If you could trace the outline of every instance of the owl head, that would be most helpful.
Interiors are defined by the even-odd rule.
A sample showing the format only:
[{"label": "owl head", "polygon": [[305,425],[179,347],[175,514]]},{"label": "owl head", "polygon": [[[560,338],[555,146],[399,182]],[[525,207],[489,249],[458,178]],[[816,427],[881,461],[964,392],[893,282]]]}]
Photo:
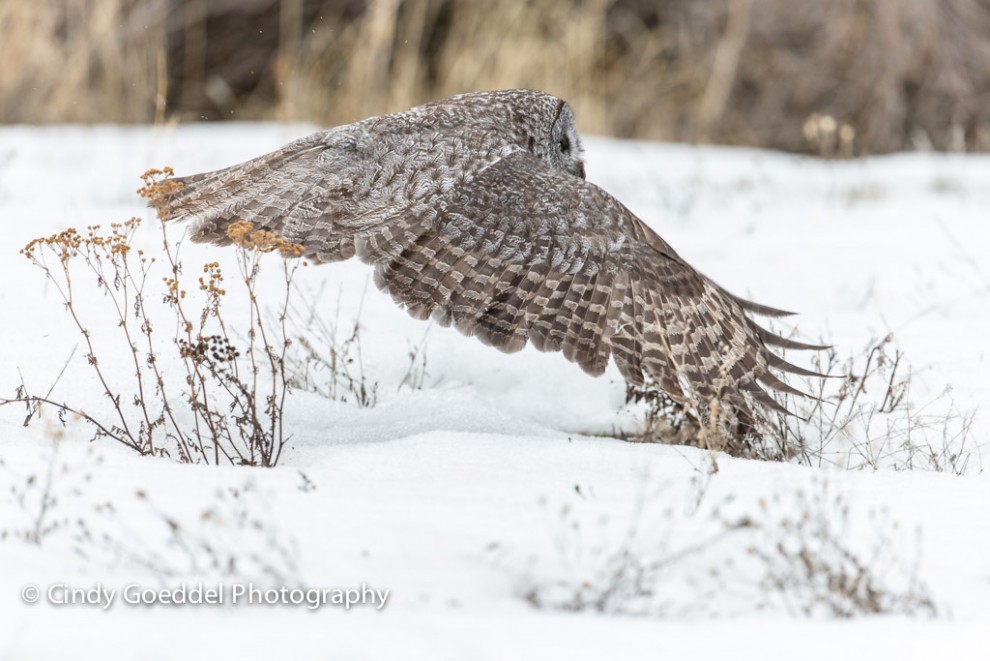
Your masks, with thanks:
[{"label": "owl head", "polygon": [[514,147],[519,147],[546,161],[550,166],[584,179],[585,175],[583,147],[576,128],[573,111],[564,100],[540,91],[524,89],[508,89],[464,94],[431,105],[435,107],[442,105],[448,121],[468,122],[474,125],[481,123],[500,134]]},{"label": "owl head", "polygon": [[550,128],[549,149],[546,154],[542,155],[551,165],[581,178],[585,179],[584,156],[583,147],[577,132],[573,113],[569,105],[561,99],[556,99],[558,109],[554,120]]}]

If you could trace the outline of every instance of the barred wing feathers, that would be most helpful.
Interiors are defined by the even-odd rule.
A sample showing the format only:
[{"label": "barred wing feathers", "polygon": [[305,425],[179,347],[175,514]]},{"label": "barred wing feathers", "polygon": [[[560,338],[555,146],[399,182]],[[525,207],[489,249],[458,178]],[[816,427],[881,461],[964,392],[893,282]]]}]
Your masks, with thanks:
[{"label": "barred wing feathers", "polygon": [[768,367],[807,374],[768,351],[767,343],[796,348],[814,348],[773,335],[748,318],[746,310],[777,316],[787,313],[748,302],[731,295],[685,263],[667,243],[607,192],[584,180],[552,168],[525,152],[506,156],[448,194],[412,207],[358,241],[358,256],[375,265],[376,283],[417,318],[435,318],[504,351],[518,351],[529,341],[541,351],[559,351],[592,375],[602,374],[611,355],[627,382],[640,385],[648,374],[675,400],[723,398],[738,407],[747,408],[747,395],[765,406],[780,408],[761,386],[801,395],[771,373]]},{"label": "barred wing feathers", "polygon": [[391,188],[379,178],[383,168],[367,168],[367,145],[363,145],[358,124],[300,139],[272,154],[220,171],[178,179],[182,186],[162,218],[193,221],[193,240],[226,244],[226,227],[236,220],[247,220],[304,245],[306,256],[318,262],[342,260],[355,254],[375,267],[375,282],[418,319],[434,318],[505,352],[519,351],[530,341],[540,351],[559,351],[590,374],[601,375],[611,357],[626,380],[640,386],[648,375],[675,401],[722,399],[747,412],[750,399],[776,410],[781,408],[763,387],[802,395],[772,374],[769,368],[807,375],[815,374],[790,364],[768,350],[767,345],[798,349],[820,349],[780,337],[758,326],[746,313],[779,316],[787,313],[735,297],[689,266],[669,245],[612,196],[592,183],[550,167],[534,155],[519,151],[454,176],[439,176],[433,164],[411,163],[409,154],[374,155],[404,164],[413,183]]}]

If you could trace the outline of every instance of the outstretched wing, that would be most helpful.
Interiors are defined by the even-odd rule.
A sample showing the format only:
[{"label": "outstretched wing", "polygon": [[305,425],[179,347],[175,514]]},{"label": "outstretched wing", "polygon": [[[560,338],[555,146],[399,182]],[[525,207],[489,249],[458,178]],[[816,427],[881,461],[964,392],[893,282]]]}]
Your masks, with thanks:
[{"label": "outstretched wing", "polygon": [[[355,237],[379,225],[382,220],[422,198],[436,195],[460,183],[467,173],[451,154],[468,146],[458,144],[456,138],[438,132],[417,134],[415,140],[409,140],[402,124],[385,116],[324,131],[293,142],[274,152],[226,169],[174,179],[179,186],[160,213],[162,221],[191,221],[193,241],[228,244],[227,227],[236,220],[244,220],[304,246],[306,257],[318,263],[350,258],[355,252]],[[498,154],[485,153],[476,159],[483,166],[485,157],[494,161]],[[377,122],[369,132],[367,122]]]},{"label": "outstretched wing", "polygon": [[305,138],[269,155],[225,170],[178,179],[184,185],[162,214],[163,219],[192,220],[194,240],[225,243],[228,224],[244,219],[304,245],[306,256],[317,261],[343,260],[355,254],[375,266],[375,281],[416,318],[432,317],[505,352],[518,351],[529,342],[542,351],[559,351],[592,375],[602,374],[611,356],[628,382],[641,386],[646,374],[676,401],[726,400],[739,410],[748,410],[750,399],[775,409],[780,407],[763,387],[800,394],[771,373],[770,368],[801,374],[815,374],[783,361],[766,347],[821,349],[776,336],[753,322],[746,312],[774,316],[789,314],[735,297],[692,268],[665,242],[617,200],[597,186],[549,166],[533,155],[517,151],[478,171],[439,176],[432,150],[417,150],[428,162],[411,164],[406,155],[364,141],[358,124]]},{"label": "outstretched wing", "polygon": [[465,184],[406,209],[356,241],[359,257],[374,264],[376,283],[417,318],[433,317],[506,352],[518,351],[529,342],[542,351],[559,351],[593,375],[602,374],[611,355],[627,381],[639,385],[647,374],[677,401],[718,399],[746,408],[748,397],[773,408],[780,408],[762,386],[801,395],[770,372],[769,367],[811,375],[768,351],[767,344],[796,348],[818,348],[781,338],[756,325],[747,315],[747,311],[777,316],[785,313],[734,297],[688,265],[669,245],[612,196],[591,183],[552,168],[527,153],[518,152],[501,159]]}]

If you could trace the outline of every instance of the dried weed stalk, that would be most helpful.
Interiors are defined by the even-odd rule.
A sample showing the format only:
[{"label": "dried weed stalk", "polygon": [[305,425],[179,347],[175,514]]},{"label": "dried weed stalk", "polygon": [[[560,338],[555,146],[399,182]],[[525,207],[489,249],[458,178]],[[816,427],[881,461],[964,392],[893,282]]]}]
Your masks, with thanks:
[{"label": "dried weed stalk", "polygon": [[745,549],[761,569],[759,582],[760,608],[782,607],[792,614],[846,618],[862,615],[891,614],[934,616],[937,609],[929,590],[918,576],[917,540],[914,545],[915,557],[909,560],[898,552],[906,545],[894,542],[903,532],[885,511],[871,510],[868,514],[868,527],[874,544],[865,553],[854,548],[848,501],[824,482],[808,490],[800,489],[784,499],[776,492],[769,501],[760,499],[756,514],[724,522],[730,528],[747,528],[753,533]]},{"label": "dried weed stalk", "polygon": [[[177,245],[170,242],[162,226],[164,276],[162,300],[173,313],[176,324],[172,340],[184,373],[183,386],[168,385],[150,305],[160,258],[132,248],[134,234],[142,221],[136,218],[112,225],[108,233],[93,225],[83,233],[73,229],[32,241],[21,251],[52,283],[86,345],[86,358],[112,408],[109,419],[48,398],[22,395],[0,403],[23,402],[50,405],[84,419],[96,428],[96,436],[111,438],[142,454],[176,456],[180,461],[271,466],[277,463],[287,440],[283,413],[289,386],[285,357],[291,341],[285,324],[294,275],[303,249],[266,230],[253,230],[250,223],[238,222],[230,226],[228,234],[237,247],[238,284],[245,287],[249,303],[246,346],[237,349],[224,310],[225,276],[218,262],[204,264],[197,286],[202,304],[193,304],[188,297]],[[133,380],[126,385],[113,382],[91,333],[83,318],[74,266],[80,261],[93,275],[118,329],[132,369]],[[256,292],[263,254],[277,251],[283,258],[284,292],[275,323],[265,321]],[[139,193],[157,208],[167,204],[180,185],[171,179],[172,170],[146,171]]]},{"label": "dried weed stalk", "polygon": [[811,395],[810,399],[783,393],[778,401],[795,415],[769,413],[758,420],[739,421],[714,400],[707,406],[695,396],[682,405],[669,397],[652,381],[641,387],[627,386],[626,404],[645,404],[642,427],[637,433],[625,436],[630,440],[694,446],[739,457],[776,461],[793,461],[810,466],[837,465],[852,469],[926,470],[962,474],[972,470],[982,470],[979,449],[970,438],[974,412],[959,412],[947,391],[929,402],[918,403],[911,395],[911,372],[891,335],[880,341],[871,341],[861,355],[842,360],[833,348],[814,356],[812,368],[830,378],[807,378],[798,388]]},{"label": "dried weed stalk", "polygon": [[190,516],[180,516],[173,507],[165,508],[142,489],[134,493],[135,504],[147,524],[139,534],[130,528],[118,505],[109,501],[94,503],[92,517],[78,517],[72,528],[71,544],[74,553],[88,562],[110,566],[136,566],[148,571],[163,583],[184,577],[245,580],[275,585],[301,585],[297,542],[278,528],[268,506],[270,499],[261,496],[250,479],[241,486],[217,489],[201,509]]},{"label": "dried weed stalk", "polygon": [[[40,546],[49,537],[72,527],[75,521],[65,510],[64,503],[76,502],[84,491],[84,486],[92,481],[92,472],[89,466],[70,462],[60,458],[59,453],[62,432],[61,428],[52,428],[46,435],[51,437],[50,450],[41,470],[22,471],[0,458],[0,494],[5,494],[22,516],[4,516],[4,523],[0,530],[0,542],[10,539]],[[99,461],[93,458],[93,451],[91,446],[86,450],[90,462]]]},{"label": "dried weed stalk", "polygon": [[532,555],[521,578],[520,596],[537,608],[573,611],[589,611],[649,617],[717,617],[761,611],[783,611],[795,616],[844,618],[883,614],[936,615],[935,601],[919,576],[918,541],[905,543],[903,530],[883,512],[868,511],[868,532],[853,537],[849,530],[863,523],[851,515],[847,500],[824,483],[815,483],[808,489],[779,491],[742,509],[728,497],[714,506],[688,507],[686,517],[677,512],[686,501],[673,499],[667,488],[639,493],[625,521],[614,522],[583,500],[562,505],[551,525],[553,553]]},{"label": "dried weed stalk", "polygon": [[333,320],[328,320],[319,306],[322,290],[315,292],[300,292],[288,309],[296,349],[286,356],[290,387],[309,391],[332,401],[346,402],[352,401],[364,409],[376,406],[378,399],[378,382],[371,379],[366,370],[363,359],[361,314],[363,298],[352,324],[342,324],[340,317],[339,296]]},{"label": "dried weed stalk", "polygon": [[[68,460],[59,452],[62,430],[56,427],[51,433],[51,446],[46,458],[29,470],[0,461],[0,505],[13,508],[0,525],[0,541],[18,541],[47,548],[61,548],[90,564],[112,567],[126,566],[145,570],[161,582],[193,577],[199,580],[235,579],[277,585],[300,585],[298,549],[296,541],[276,525],[269,497],[258,490],[253,481],[216,490],[193,504],[191,509],[178,507],[173,497],[160,502],[143,489],[107,501],[93,498],[90,486],[99,480],[100,456],[95,453],[95,445],[88,446],[82,460]],[[316,487],[305,478],[309,492]],[[140,521],[137,529],[131,524]]]},{"label": "dried weed stalk", "polygon": [[891,334],[878,341],[871,341],[859,356],[842,359],[833,348],[814,358],[814,369],[833,378],[806,380],[801,389],[813,395],[812,399],[783,396],[782,404],[797,416],[775,415],[766,421],[762,434],[780,446],[788,448],[799,463],[812,466],[835,465],[851,469],[923,470],[959,474],[982,470],[980,448],[972,439],[971,430],[975,413],[959,411],[947,390],[928,401],[918,401],[912,394],[912,372]]}]

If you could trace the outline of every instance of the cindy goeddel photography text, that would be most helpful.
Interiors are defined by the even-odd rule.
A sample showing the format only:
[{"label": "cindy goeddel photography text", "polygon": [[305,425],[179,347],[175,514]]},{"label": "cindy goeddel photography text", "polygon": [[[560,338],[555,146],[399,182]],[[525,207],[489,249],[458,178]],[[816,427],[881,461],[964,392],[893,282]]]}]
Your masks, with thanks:
[{"label": "cindy goeddel photography text", "polygon": [[56,607],[71,606],[93,607],[108,610],[118,603],[128,606],[279,606],[301,607],[313,611],[326,607],[347,610],[356,607],[371,607],[378,611],[386,607],[391,590],[374,588],[363,583],[353,587],[314,588],[281,586],[257,586],[251,583],[207,583],[186,584],[169,587],[152,587],[133,582],[122,586],[111,586],[100,583],[84,586],[77,586],[66,583],[53,583],[46,586],[27,584],[21,589],[21,600],[27,604],[46,603]]}]

